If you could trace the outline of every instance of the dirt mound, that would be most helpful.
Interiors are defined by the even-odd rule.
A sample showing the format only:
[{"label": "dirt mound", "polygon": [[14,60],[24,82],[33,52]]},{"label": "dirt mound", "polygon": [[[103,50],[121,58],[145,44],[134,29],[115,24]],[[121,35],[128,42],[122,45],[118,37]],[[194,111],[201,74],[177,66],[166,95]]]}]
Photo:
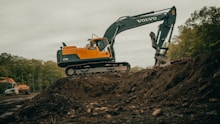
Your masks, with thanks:
[{"label": "dirt mound", "polygon": [[45,91],[27,103],[23,105],[23,107],[12,116],[8,117],[7,120],[11,120],[12,123],[216,123],[216,124],[220,122],[219,114],[220,110],[220,55],[219,51],[214,53],[186,61],[182,61],[165,67],[143,70],[137,73],[118,75],[87,75],[60,79]]}]

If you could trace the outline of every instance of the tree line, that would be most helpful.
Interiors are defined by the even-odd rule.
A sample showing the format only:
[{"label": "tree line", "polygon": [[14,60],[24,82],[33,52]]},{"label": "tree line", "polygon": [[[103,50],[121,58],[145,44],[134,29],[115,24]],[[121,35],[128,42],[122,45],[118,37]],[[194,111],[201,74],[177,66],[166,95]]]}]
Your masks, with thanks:
[{"label": "tree line", "polygon": [[58,67],[56,62],[50,61],[43,62],[42,60],[32,59],[28,59],[18,56],[12,55],[8,53],[1,53],[0,56],[0,77],[9,77],[14,79],[17,84],[21,83],[29,85],[32,92],[36,92],[46,88],[47,87],[58,79],[65,76],[64,71],[63,69]]},{"label": "tree line", "polygon": [[220,8],[214,7],[204,7],[200,10],[197,10],[192,13],[190,18],[182,25],[178,27],[179,31],[179,35],[174,37],[172,42],[169,47],[168,55],[169,59],[176,59],[184,57],[193,57],[210,52],[215,51],[220,49]]}]

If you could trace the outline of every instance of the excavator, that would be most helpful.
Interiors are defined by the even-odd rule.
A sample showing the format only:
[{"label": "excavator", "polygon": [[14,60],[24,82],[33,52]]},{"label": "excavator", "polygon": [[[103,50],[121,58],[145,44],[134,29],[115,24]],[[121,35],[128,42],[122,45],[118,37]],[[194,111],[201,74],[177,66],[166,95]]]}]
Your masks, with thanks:
[{"label": "excavator", "polygon": [[13,95],[24,94],[28,94],[30,93],[30,89],[28,85],[24,84],[17,84],[14,80],[14,79],[6,77],[0,77],[0,84],[1,88],[0,90],[2,90],[2,87],[5,91],[4,92],[5,95]]},{"label": "excavator", "polygon": [[63,44],[57,52],[57,63],[59,67],[65,68],[65,72],[67,76],[79,75],[84,74],[92,74],[110,72],[114,73],[115,72],[128,72],[130,69],[130,64],[127,62],[116,62],[115,56],[114,45],[116,36],[120,33],[127,30],[149,24],[156,22],[163,21],[159,26],[158,32],[156,36],[154,32],[149,33],[152,41],[152,47],[156,50],[155,57],[155,66],[159,66],[167,62],[166,54],[168,49],[168,45],[170,41],[173,31],[174,26],[176,19],[176,9],[174,5],[173,7],[166,9],[158,10],[132,16],[125,16],[121,17],[111,25],[109,27],[105,32],[103,37],[95,37],[89,40],[89,44],[82,48],[78,48],[77,46],[67,46],[63,41]]}]

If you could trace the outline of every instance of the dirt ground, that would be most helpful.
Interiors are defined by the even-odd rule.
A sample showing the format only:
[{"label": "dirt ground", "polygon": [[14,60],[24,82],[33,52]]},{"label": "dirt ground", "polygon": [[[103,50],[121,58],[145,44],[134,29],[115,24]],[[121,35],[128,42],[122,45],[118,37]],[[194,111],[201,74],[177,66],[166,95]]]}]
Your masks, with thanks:
[{"label": "dirt ground", "polygon": [[34,97],[39,94],[36,93],[32,93],[28,95],[18,95],[8,96],[0,95],[0,122],[1,124],[1,120],[5,118],[6,117],[13,115],[13,113],[17,111],[20,107],[22,107],[23,104],[30,99],[34,98]]},{"label": "dirt ground", "polygon": [[[193,59],[184,60],[165,67],[157,67],[152,69],[148,69],[135,73],[112,75],[108,74],[102,75],[88,75],[63,78],[58,80],[46,90],[33,98],[29,98],[18,103],[19,107],[11,114],[0,118],[0,123],[32,124],[63,123],[71,124],[94,123],[104,123],[119,124],[117,123],[131,124],[135,123],[139,124],[157,124],[184,123],[219,124],[220,122],[220,68],[220,51],[208,55],[204,55]],[[7,107],[2,105],[2,99],[0,105],[0,115],[3,114]]]}]

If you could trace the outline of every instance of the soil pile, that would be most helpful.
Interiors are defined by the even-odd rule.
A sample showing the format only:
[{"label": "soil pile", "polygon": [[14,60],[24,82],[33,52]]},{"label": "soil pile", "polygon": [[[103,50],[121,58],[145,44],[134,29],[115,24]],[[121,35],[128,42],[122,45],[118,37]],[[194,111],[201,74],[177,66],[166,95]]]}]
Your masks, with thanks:
[{"label": "soil pile", "polygon": [[220,70],[220,52],[216,52],[211,54],[193,59],[178,62],[168,66],[144,70],[136,73],[115,75],[87,75],[75,77],[71,77],[60,79],[45,91],[28,102],[23,105],[23,107],[12,116],[5,119],[5,121],[13,123],[94,123],[164,123],[220,123]]}]

